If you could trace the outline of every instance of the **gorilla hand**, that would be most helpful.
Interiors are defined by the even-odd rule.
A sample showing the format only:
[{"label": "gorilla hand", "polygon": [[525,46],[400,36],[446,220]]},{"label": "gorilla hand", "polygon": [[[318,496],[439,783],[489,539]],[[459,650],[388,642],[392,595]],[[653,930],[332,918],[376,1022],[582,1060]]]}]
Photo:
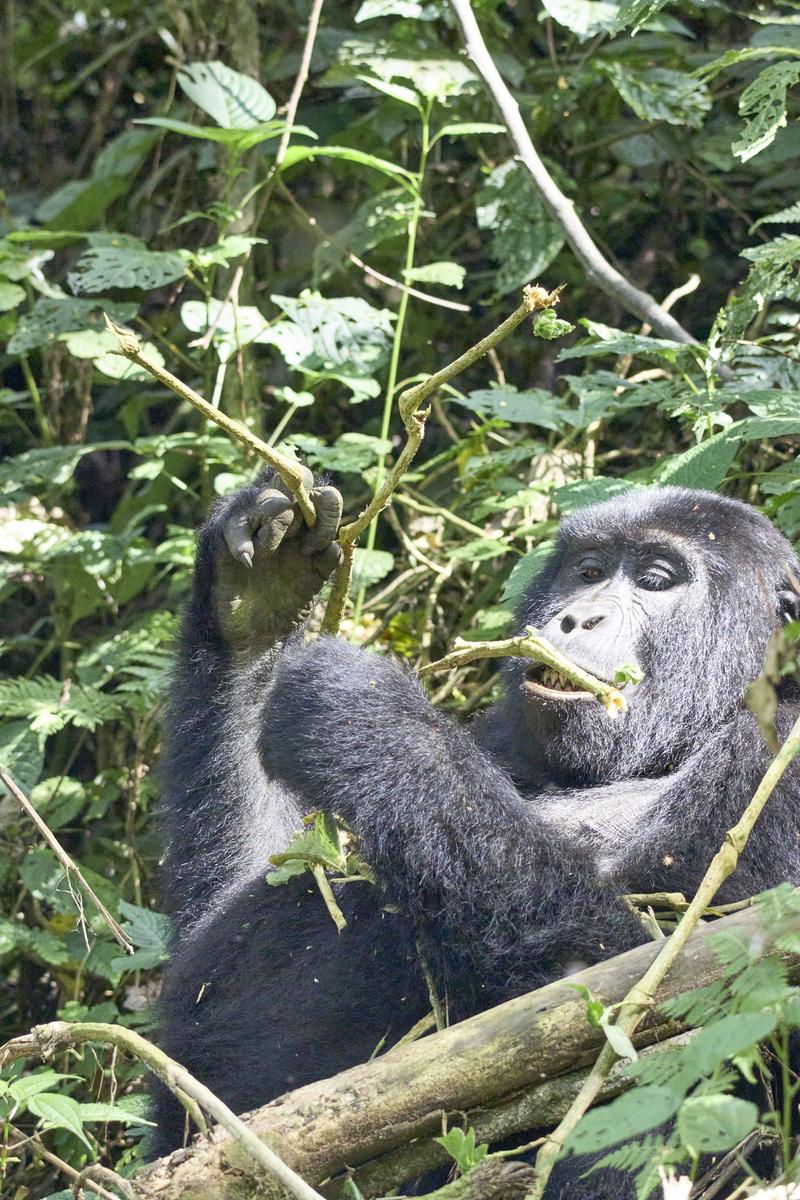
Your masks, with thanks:
[{"label": "gorilla hand", "polygon": [[258,654],[295,629],[325,580],[341,560],[341,551],[335,539],[342,512],[342,496],[331,486],[315,486],[312,472],[303,467],[304,482],[318,517],[315,526],[306,527],[299,509],[282,480],[270,469],[264,470],[254,482],[222,501],[213,513],[201,537],[201,558],[210,559],[212,600],[224,640],[239,658]]}]

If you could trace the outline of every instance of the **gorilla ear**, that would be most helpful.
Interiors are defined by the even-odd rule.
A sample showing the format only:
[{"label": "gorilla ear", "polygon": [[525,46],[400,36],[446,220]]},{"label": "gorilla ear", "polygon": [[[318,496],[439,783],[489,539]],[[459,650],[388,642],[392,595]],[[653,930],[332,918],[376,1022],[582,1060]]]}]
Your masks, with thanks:
[{"label": "gorilla ear", "polygon": [[778,591],[778,612],[782,624],[800,620],[800,581],[791,569],[787,569],[787,574],[783,585]]}]

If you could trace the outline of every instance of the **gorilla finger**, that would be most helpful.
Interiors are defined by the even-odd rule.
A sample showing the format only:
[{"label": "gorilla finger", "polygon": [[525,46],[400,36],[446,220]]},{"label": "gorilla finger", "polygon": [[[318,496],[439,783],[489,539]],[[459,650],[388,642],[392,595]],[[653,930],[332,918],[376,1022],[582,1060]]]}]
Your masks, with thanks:
[{"label": "gorilla finger", "polygon": [[262,524],[256,535],[256,539],[259,549],[263,549],[270,553],[274,552],[279,547],[294,519],[295,515],[291,507],[287,507],[280,511],[268,521]]},{"label": "gorilla finger", "polygon": [[320,553],[314,556],[313,563],[315,569],[322,579],[327,579],[330,574],[340,565],[343,559],[343,552],[341,547],[336,541],[329,545]]},{"label": "gorilla finger", "polygon": [[304,538],[304,553],[315,554],[326,547],[335,539],[341,518],[343,503],[341,494],[333,487],[326,486],[314,489],[310,495],[317,515],[317,522]]},{"label": "gorilla finger", "polygon": [[254,515],[258,524],[265,523],[273,519],[279,514],[288,510],[292,507],[292,499],[274,488],[267,488],[257,494],[255,505]]},{"label": "gorilla finger", "polygon": [[250,514],[245,510],[236,514],[225,523],[223,530],[223,537],[230,554],[237,560],[249,567],[252,566],[252,562],[254,550]]},{"label": "gorilla finger", "polygon": [[[297,463],[296,466],[300,473],[303,487],[309,492],[314,488],[314,477],[312,471],[304,465]],[[277,475],[273,482],[274,486],[283,494],[287,496],[294,501],[294,496],[292,491],[284,481]]]}]

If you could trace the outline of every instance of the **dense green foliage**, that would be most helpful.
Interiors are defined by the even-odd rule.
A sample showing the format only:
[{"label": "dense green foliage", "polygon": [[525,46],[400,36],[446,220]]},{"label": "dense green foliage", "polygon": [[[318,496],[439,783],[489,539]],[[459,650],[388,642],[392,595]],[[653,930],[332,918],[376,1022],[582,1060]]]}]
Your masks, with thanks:
[{"label": "dense green foliage", "polygon": [[[0,597],[3,603],[0,756],[126,931],[137,952],[128,960],[10,797],[0,797],[0,1040],[59,1014],[146,1027],[166,941],[155,901],[158,701],[189,576],[194,528],[213,499],[253,475],[254,459],[114,352],[101,313],[135,329],[158,360],[257,433],[336,477],[354,514],[369,497],[403,435],[392,405],[398,389],[449,361],[513,311],[523,283],[566,284],[558,313],[530,324],[435,397],[422,454],[360,552],[344,635],[422,664],[445,651],[455,635],[503,635],[514,598],[541,562],[559,515],[618,491],[660,481],[724,490],[761,506],[792,540],[800,536],[800,360],[797,352],[800,149],[795,86],[800,80],[800,25],[791,3],[740,15],[721,5],[663,6],[663,0],[543,0],[543,4],[475,5],[484,33],[541,154],[610,262],[659,300],[692,281],[672,310],[698,344],[655,339],[586,277],[533,188],[468,59],[443,0],[375,0],[326,6],[288,151],[275,167],[308,16],[307,0],[220,4],[115,0],[76,6],[39,1],[5,8],[0,39],[0,444]],[[78,1167],[96,1158],[130,1171],[141,1132],[141,1068],[84,1052],[35,1071],[0,1094],[0,1117],[28,1132],[39,1122],[46,1145]],[[466,714],[488,701],[495,681],[486,663],[464,668],[435,691],[436,701]],[[9,1195],[46,1196],[65,1183],[48,1165],[22,1179],[11,1150],[0,1163]]]}]

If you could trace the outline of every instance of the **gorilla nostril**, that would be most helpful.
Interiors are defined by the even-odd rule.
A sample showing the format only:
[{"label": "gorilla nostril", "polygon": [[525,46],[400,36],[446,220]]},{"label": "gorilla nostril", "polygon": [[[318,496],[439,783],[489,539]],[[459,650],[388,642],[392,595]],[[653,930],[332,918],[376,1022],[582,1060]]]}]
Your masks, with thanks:
[{"label": "gorilla nostril", "polygon": [[570,616],[565,616],[560,623],[560,628],[563,633],[568,634],[576,627],[576,621]]},{"label": "gorilla nostril", "polygon": [[597,615],[582,622],[582,629],[589,631],[595,628],[603,621],[604,617],[603,615]]}]

